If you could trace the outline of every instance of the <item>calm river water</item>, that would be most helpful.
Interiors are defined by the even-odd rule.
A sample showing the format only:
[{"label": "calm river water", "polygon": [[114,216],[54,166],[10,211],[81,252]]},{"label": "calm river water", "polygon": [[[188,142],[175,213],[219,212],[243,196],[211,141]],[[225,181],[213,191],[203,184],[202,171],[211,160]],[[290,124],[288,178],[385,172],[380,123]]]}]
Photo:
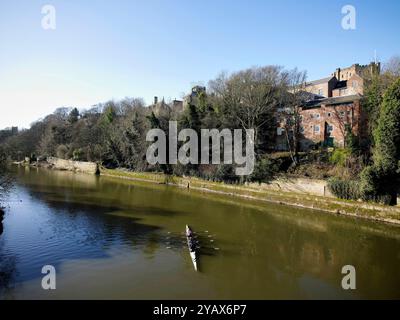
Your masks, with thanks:
[{"label": "calm river water", "polygon": [[[0,299],[7,299],[198,299],[337,299],[400,298],[400,228],[361,220],[288,207],[160,185],[149,184],[66,172],[21,168],[16,170],[16,185],[9,199],[0,240]],[[194,272],[183,234],[187,222],[197,231],[200,243],[200,272]],[[57,270],[56,290],[44,291],[41,286],[43,265],[53,265]],[[356,269],[356,290],[346,291],[341,288],[342,275],[341,270],[344,265],[353,265]]]}]

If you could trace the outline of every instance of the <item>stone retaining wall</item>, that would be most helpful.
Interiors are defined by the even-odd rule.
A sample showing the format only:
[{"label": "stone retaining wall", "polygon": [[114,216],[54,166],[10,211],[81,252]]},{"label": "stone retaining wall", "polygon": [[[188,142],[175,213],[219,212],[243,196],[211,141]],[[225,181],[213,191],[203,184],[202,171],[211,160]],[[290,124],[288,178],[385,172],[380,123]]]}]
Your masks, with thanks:
[{"label": "stone retaining wall", "polygon": [[261,185],[255,184],[250,184],[250,186],[264,189],[271,190],[287,192],[320,196],[329,197],[335,197],[329,190],[327,185],[327,181],[323,180],[312,179],[304,178],[279,178],[274,180],[268,184],[262,183]]},{"label": "stone retaining wall", "polygon": [[98,166],[96,163],[92,162],[83,162],[70,160],[66,160],[53,157],[49,157],[48,156],[47,161],[52,167],[53,168],[59,170],[64,170],[77,172],[81,172],[90,174],[94,174],[98,173]]}]

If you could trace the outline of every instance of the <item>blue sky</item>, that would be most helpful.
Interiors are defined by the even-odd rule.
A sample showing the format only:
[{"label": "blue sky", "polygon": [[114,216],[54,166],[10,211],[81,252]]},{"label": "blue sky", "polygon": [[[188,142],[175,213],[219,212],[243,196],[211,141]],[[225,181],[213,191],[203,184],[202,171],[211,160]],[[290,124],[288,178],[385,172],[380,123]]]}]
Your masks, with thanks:
[{"label": "blue sky", "polygon": [[[180,98],[195,83],[206,83],[223,71],[234,71],[253,66],[276,64],[289,68],[297,67],[302,70],[307,70],[309,80],[328,76],[339,66],[345,67],[357,62],[364,64],[373,60],[375,49],[381,61],[400,54],[400,1],[395,0],[367,1],[322,1],[213,0],[192,1],[164,0],[99,1],[68,0],[60,1],[50,0],[44,1],[0,0],[0,128],[15,125],[26,128],[32,122],[62,106],[86,108],[99,102],[126,97],[143,97],[149,104],[155,95],[167,98]],[[341,28],[342,8],[346,3],[356,7],[357,19],[356,30],[345,30]],[[42,15],[41,10],[44,4],[52,4],[56,10],[56,30],[44,30],[41,26]]]}]

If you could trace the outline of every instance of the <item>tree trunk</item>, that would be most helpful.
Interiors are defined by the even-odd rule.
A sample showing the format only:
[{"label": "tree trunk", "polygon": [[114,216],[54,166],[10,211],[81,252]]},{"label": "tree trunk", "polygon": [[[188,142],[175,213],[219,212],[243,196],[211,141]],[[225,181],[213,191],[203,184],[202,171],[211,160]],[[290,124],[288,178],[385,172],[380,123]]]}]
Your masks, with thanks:
[{"label": "tree trunk", "polygon": [[397,191],[392,191],[390,194],[391,199],[390,200],[390,205],[392,206],[396,206],[397,204]]}]

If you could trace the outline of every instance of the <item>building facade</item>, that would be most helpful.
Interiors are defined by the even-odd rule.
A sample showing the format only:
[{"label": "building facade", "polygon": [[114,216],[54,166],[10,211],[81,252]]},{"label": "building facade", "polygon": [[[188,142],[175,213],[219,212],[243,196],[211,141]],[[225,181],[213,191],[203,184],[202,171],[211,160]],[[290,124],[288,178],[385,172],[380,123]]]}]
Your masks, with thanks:
[{"label": "building facade", "polygon": [[347,130],[351,130],[359,139],[365,138],[365,134],[364,130],[367,122],[366,116],[361,107],[361,95],[348,95],[350,96],[335,97],[309,102],[300,108],[300,137],[299,141],[301,150],[308,150],[317,144],[322,144],[329,147],[337,146],[340,147],[345,147],[345,139]]},{"label": "building facade", "polygon": [[[355,64],[347,68],[338,68],[330,77],[306,83],[302,89],[310,95],[310,99],[298,108],[299,120],[299,127],[298,139],[300,150],[306,151],[318,145],[344,147],[347,131],[349,130],[361,141],[366,138],[367,132],[367,117],[362,107],[362,100],[365,85],[373,75],[380,72],[380,64],[372,62],[370,65],[363,65]],[[288,131],[288,127],[283,119],[287,118],[288,114],[284,115],[278,115],[275,150],[288,150],[288,146],[293,136],[293,129]]]},{"label": "building facade", "polygon": [[169,115],[172,113],[179,113],[183,112],[184,108],[184,101],[175,99],[168,103],[166,103],[164,97],[160,102],[157,96],[154,97],[154,103],[147,107],[157,116],[164,115]]}]

